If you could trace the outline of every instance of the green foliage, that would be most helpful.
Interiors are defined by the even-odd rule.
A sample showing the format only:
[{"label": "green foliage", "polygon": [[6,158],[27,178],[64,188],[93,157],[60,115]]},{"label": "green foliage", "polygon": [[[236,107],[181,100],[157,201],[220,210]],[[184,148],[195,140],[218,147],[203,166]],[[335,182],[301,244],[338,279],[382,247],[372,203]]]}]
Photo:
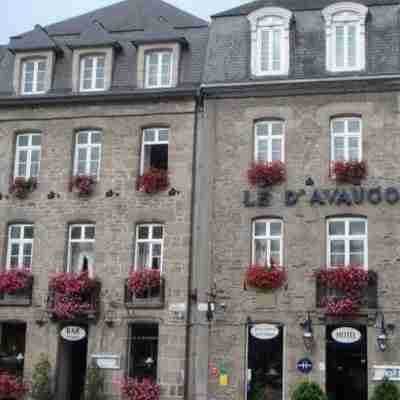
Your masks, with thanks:
[{"label": "green foliage", "polygon": [[31,391],[31,396],[33,400],[49,400],[52,398],[50,376],[51,370],[51,366],[46,356],[42,354],[39,361],[35,366],[32,378]]},{"label": "green foliage", "polygon": [[258,384],[256,384],[253,389],[249,397],[249,400],[264,400],[265,398],[265,390],[264,385]]},{"label": "green foliage", "polygon": [[304,382],[300,384],[299,384],[297,388],[295,390],[292,397],[292,400],[327,400],[327,397],[318,384],[311,382]]},{"label": "green foliage", "polygon": [[95,364],[94,364],[88,368],[86,375],[85,387],[84,392],[82,399],[87,400],[105,400],[104,387],[104,374],[102,370]]},{"label": "green foliage", "polygon": [[396,384],[392,382],[387,379],[384,380],[384,381],[380,383],[376,386],[372,396],[371,400],[400,400],[400,393],[399,389]]}]

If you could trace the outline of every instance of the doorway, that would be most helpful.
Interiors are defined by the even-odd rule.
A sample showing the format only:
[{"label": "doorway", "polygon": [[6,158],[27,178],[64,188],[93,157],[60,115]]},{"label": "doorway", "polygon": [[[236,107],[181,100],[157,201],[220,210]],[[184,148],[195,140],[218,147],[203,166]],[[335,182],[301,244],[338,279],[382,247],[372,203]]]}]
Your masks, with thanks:
[{"label": "doorway", "polygon": [[367,331],[366,326],[358,325],[346,326],[329,325],[326,331],[326,374],[328,400],[339,400],[348,399],[367,400],[368,391],[367,362]]},{"label": "doorway", "polygon": [[88,326],[84,325],[79,325],[86,333],[84,338],[72,341],[66,340],[61,336],[61,331],[63,327],[60,328],[59,347],[57,377],[57,400],[79,400],[83,398],[82,396],[84,389],[87,365],[88,341]]},{"label": "doorway", "polygon": [[258,324],[249,326],[248,331],[248,352],[247,375],[247,400],[283,400],[283,383],[284,359],[283,355],[284,349],[284,330],[283,326],[272,324]]}]

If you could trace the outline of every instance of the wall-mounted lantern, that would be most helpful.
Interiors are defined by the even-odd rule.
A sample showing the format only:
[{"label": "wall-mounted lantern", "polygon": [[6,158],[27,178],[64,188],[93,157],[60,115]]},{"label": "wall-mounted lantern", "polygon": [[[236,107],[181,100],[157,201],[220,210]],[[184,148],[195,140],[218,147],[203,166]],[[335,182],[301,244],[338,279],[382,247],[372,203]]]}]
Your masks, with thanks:
[{"label": "wall-mounted lantern", "polygon": [[314,344],[314,338],[312,320],[310,314],[311,313],[307,313],[307,318],[304,322],[300,323],[300,326],[304,329],[303,336],[304,345],[307,350],[311,350],[313,348]]}]

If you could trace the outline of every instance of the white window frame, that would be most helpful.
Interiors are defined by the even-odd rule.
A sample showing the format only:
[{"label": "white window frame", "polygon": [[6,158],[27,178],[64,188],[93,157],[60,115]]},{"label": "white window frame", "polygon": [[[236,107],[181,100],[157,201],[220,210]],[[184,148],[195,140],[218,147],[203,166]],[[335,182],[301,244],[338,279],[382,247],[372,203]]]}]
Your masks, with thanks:
[{"label": "white window frame", "polygon": [[[23,253],[24,248],[24,244],[31,244],[32,251],[31,254],[31,267],[32,269],[33,256],[33,252],[34,248],[33,247],[34,237],[31,239],[26,239],[24,236],[25,227],[30,227],[34,230],[34,224],[9,224],[8,237],[7,256],[6,269],[7,271],[12,270],[11,265],[11,249],[13,244],[18,244],[19,248],[18,261],[19,259],[18,265],[18,269],[23,268],[23,260],[24,256]],[[11,231],[13,227],[20,227],[20,238],[11,238]]]},{"label": "white window frame", "polygon": [[[96,224],[69,224],[68,243],[67,268],[67,273],[72,273],[71,257],[72,255],[72,243],[93,243],[93,251],[95,251],[96,233]],[[72,239],[72,230],[77,227],[81,228],[81,237],[78,239]],[[91,279],[94,275],[94,260],[93,257],[88,266],[89,276]],[[94,238],[86,238],[85,233],[86,235],[86,228],[94,228],[95,230]]]},{"label": "white window frame", "polygon": [[[363,137],[362,132],[363,128],[362,123],[362,118],[358,117],[341,117],[339,118],[333,118],[330,123],[331,137],[331,161],[341,161],[335,159],[335,138],[340,137],[344,138],[344,160],[342,161],[348,162],[350,161],[349,142],[351,138],[356,138],[359,140],[358,155],[357,161],[362,162],[363,146]],[[345,129],[344,133],[335,133],[333,130],[333,123],[343,121],[344,123]],[[356,133],[357,132],[349,132],[348,127],[350,121],[358,121],[360,126],[360,131]]]},{"label": "white window frame", "polygon": [[[145,88],[168,88],[173,86],[174,62],[174,51],[167,49],[163,50],[155,50],[149,51],[145,53]],[[162,59],[164,54],[170,54],[170,69],[169,84],[162,84]],[[149,74],[150,65],[149,60],[150,56],[156,54],[158,59],[157,68],[157,84],[153,85],[150,84],[150,72]]]},{"label": "white window frame", "polygon": [[[272,162],[272,139],[281,139],[281,157],[280,161],[284,163],[285,161],[285,122],[278,120],[263,120],[255,123],[254,132],[254,137],[255,135],[254,142],[255,143],[254,150],[254,160],[259,163],[259,145],[260,137],[257,133],[258,129],[261,125],[268,125],[268,133],[266,136],[262,136],[262,139],[268,141],[268,149],[267,162]],[[272,135],[272,124],[280,123],[282,127],[282,133],[279,135]]]},{"label": "white window frame", "polygon": [[[293,15],[291,11],[277,7],[265,7],[256,11],[248,15],[251,28],[251,70],[253,75],[258,76],[276,76],[289,74],[290,60],[290,23]],[[262,47],[262,32],[266,30],[272,32],[277,29],[281,30],[280,39],[281,43],[280,50],[280,69],[275,71],[271,68],[267,70],[262,70],[262,59],[261,55]],[[273,46],[272,34],[269,45],[271,50]],[[270,67],[272,66],[272,52],[270,52]]]},{"label": "white window frame", "polygon": [[[165,225],[160,223],[145,223],[136,225],[135,249],[135,257],[134,270],[137,271],[139,270],[138,262],[139,250],[139,243],[150,243],[149,255],[149,259],[152,260],[153,250],[154,244],[161,244],[160,266],[159,270],[162,275],[164,267],[164,247],[165,229]],[[149,231],[149,237],[146,239],[139,239],[139,229],[143,227],[148,227]],[[153,227],[162,227],[162,239],[153,239]],[[146,266],[144,270],[151,270],[151,266]]]},{"label": "white window frame", "polygon": [[[46,92],[46,78],[48,71],[47,72],[48,66],[48,62],[46,58],[38,58],[36,59],[27,59],[22,61],[22,70],[21,89],[21,93],[24,95],[42,94]],[[32,91],[25,91],[26,75],[26,68],[28,63],[34,63],[33,77],[32,86]],[[37,90],[38,85],[38,81],[39,63],[43,63],[41,62],[45,63],[45,66],[43,82],[43,90]]]},{"label": "white window frame", "polygon": [[[169,146],[169,142],[170,132],[169,128],[162,127],[154,128],[156,127],[152,128],[147,128],[143,129],[142,134],[142,146],[141,150],[140,169],[140,174],[142,175],[145,171],[145,150],[146,146],[159,145],[164,145],[162,144]],[[148,132],[149,131],[154,131],[155,135],[155,137],[154,141],[147,141],[145,140],[146,132]],[[160,140],[160,131],[167,131],[168,133],[168,140]]]},{"label": "white window frame", "polygon": [[[252,228],[252,263],[254,264],[256,261],[256,239],[267,240],[267,257],[266,261],[268,266],[272,265],[271,264],[271,240],[280,240],[280,248],[279,265],[282,266],[283,264],[283,248],[284,226],[282,219],[272,218],[274,219],[257,219],[253,221]],[[256,223],[265,223],[267,226],[266,235],[262,236],[255,236],[255,229]],[[278,236],[274,236],[270,234],[270,229],[271,223],[279,223],[281,226],[281,234]]]},{"label": "white window frame", "polygon": [[[99,134],[102,138],[102,132],[98,130],[85,130],[76,132],[75,141],[74,164],[74,176],[78,176],[79,158],[79,149],[86,149],[85,174],[80,175],[95,176],[98,180],[100,177],[101,166],[102,154],[102,143],[92,143],[92,136],[95,134]],[[92,150],[95,148],[99,148],[99,152],[98,169],[96,175],[92,175],[90,172],[92,157]],[[88,134],[88,142],[84,144],[78,144],[78,138],[80,134]]]},{"label": "white window frame", "polygon": [[[328,219],[326,224],[327,244],[327,268],[334,268],[338,266],[331,266],[331,241],[338,240],[344,240],[345,244],[345,266],[350,264],[350,240],[362,240],[364,243],[364,264],[362,267],[366,270],[368,270],[368,218],[350,217],[345,218],[332,218]],[[334,222],[343,222],[345,225],[345,235],[331,235],[329,231],[330,223]],[[361,235],[350,235],[350,222],[361,222],[365,223],[365,234]]]},{"label": "white window frame", "polygon": [[[86,55],[82,55],[80,59],[80,92],[87,92],[104,91],[106,84],[106,54],[88,54]],[[91,88],[84,88],[84,81],[85,63],[87,59],[92,59],[93,63],[91,74]],[[103,85],[100,89],[96,87],[97,77],[97,66],[99,58],[103,58],[104,72],[103,81]]]},{"label": "white window frame", "polygon": [[[41,145],[32,145],[33,137],[37,136],[41,137],[41,133],[22,133],[16,135],[16,148],[14,168],[14,178],[23,178],[28,179],[32,177],[32,151],[39,151],[38,172],[37,176],[33,178],[38,178],[40,173],[41,153]],[[27,152],[26,168],[26,173],[24,177],[18,174],[19,167],[20,161],[20,154],[23,150]],[[28,139],[28,145],[26,146],[19,145],[19,138],[27,135]]]},{"label": "white window frame", "polygon": [[[365,26],[368,9],[366,6],[357,3],[345,2],[339,2],[331,5],[325,8],[322,13],[325,20],[326,42],[326,70],[332,72],[346,72],[364,70],[366,66],[366,30]],[[346,41],[348,29],[350,25],[356,26],[356,31],[355,66],[348,66],[348,41]],[[343,52],[344,50],[344,66],[337,67],[336,52],[336,30],[338,26],[343,26],[345,38]]]}]

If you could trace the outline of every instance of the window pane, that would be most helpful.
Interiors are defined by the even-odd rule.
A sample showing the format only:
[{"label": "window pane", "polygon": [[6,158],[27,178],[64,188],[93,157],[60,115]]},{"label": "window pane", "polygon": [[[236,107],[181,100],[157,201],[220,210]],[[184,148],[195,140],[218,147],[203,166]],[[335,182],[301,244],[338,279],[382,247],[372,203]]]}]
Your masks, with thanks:
[{"label": "window pane", "polygon": [[98,132],[93,132],[91,136],[91,142],[95,144],[100,144],[101,142],[101,134]]},{"label": "window pane", "polygon": [[278,253],[280,252],[280,240],[271,240],[271,252]]},{"label": "window pane", "polygon": [[364,249],[364,241],[362,240],[351,240],[350,243],[350,253],[363,253]]},{"label": "window pane", "polygon": [[281,139],[273,139],[272,142],[272,160],[270,161],[280,161],[282,160],[282,156],[281,152],[282,148],[282,144]]},{"label": "window pane", "polygon": [[171,83],[171,65],[172,57],[171,53],[167,53],[162,55],[162,75],[161,80],[162,85],[170,85]]},{"label": "window pane", "polygon": [[11,256],[10,259],[10,267],[11,269],[15,269],[15,268],[19,267],[19,260],[18,256]]},{"label": "window pane", "polygon": [[168,141],[168,135],[169,133],[167,129],[164,129],[159,131],[159,141]]},{"label": "window pane", "polygon": [[86,132],[82,132],[78,134],[77,143],[80,144],[87,144],[88,142],[88,133]]},{"label": "window pane", "polygon": [[97,176],[99,172],[99,161],[91,161],[90,164],[90,175],[93,176]]},{"label": "window pane", "polygon": [[344,254],[331,254],[331,260],[330,265],[333,266],[341,266],[345,265],[345,258]]},{"label": "window pane", "polygon": [[85,227],[85,239],[95,239],[95,227],[93,226],[89,226]]},{"label": "window pane", "polygon": [[87,149],[85,148],[79,148],[78,151],[78,161],[86,161],[87,159]]},{"label": "window pane", "polygon": [[19,254],[19,244],[15,244],[15,243],[11,245],[11,256],[18,256]]},{"label": "window pane", "polygon": [[353,221],[351,222],[350,223],[350,235],[364,235],[366,231],[366,225],[364,221]]},{"label": "window pane", "polygon": [[359,158],[359,138],[355,137],[349,137],[349,161],[357,161]]},{"label": "window pane", "polygon": [[153,239],[162,239],[163,233],[163,227],[161,226],[156,226],[154,227],[153,228]]},{"label": "window pane", "polygon": [[264,31],[261,31],[261,70],[264,71],[268,71],[269,69],[269,62],[270,56],[269,51],[270,31],[266,30],[262,30]]},{"label": "window pane", "polygon": [[280,123],[272,123],[271,126],[271,134],[274,135],[282,135],[283,131],[283,124],[279,122]]},{"label": "window pane", "polygon": [[344,133],[345,129],[345,124],[344,120],[336,120],[332,122],[332,129],[333,133]]},{"label": "window pane", "polygon": [[267,140],[262,140],[258,138],[257,147],[257,161],[261,161],[266,162],[268,161],[268,145],[269,141]]},{"label": "window pane", "polygon": [[21,227],[15,225],[11,227],[10,237],[13,239],[15,239],[20,238],[21,234]]},{"label": "window pane", "polygon": [[256,222],[255,225],[255,236],[266,236],[267,231],[266,230],[267,227],[265,222]]},{"label": "window pane", "polygon": [[279,236],[281,235],[281,231],[282,225],[280,222],[272,222],[270,225],[270,235],[273,236]]},{"label": "window pane", "polygon": [[348,28],[348,66],[351,67],[355,67],[356,63],[356,26],[354,25],[349,25]]},{"label": "window pane", "polygon": [[92,147],[91,156],[91,160],[95,161],[99,160],[100,156],[100,147],[98,146],[94,147]]},{"label": "window pane", "polygon": [[330,243],[330,249],[331,253],[340,253],[344,254],[345,252],[345,241],[343,240],[332,240]]},{"label": "window pane", "polygon": [[138,243],[138,249],[136,267],[139,269],[143,269],[149,266],[150,264],[150,257],[149,259],[150,254],[149,249],[150,251],[150,244],[148,243]]},{"label": "window pane", "polygon": [[104,78],[97,78],[96,81],[96,89],[103,89],[104,87]]},{"label": "window pane", "polygon": [[32,150],[31,155],[31,162],[38,162],[40,158],[40,151],[38,150]]},{"label": "window pane", "polygon": [[330,222],[329,225],[329,234],[332,235],[344,235],[345,233],[345,225],[344,221],[338,221],[336,222]]},{"label": "window pane", "polygon": [[342,26],[337,26],[336,29],[336,66],[340,68],[340,67],[344,67],[344,27]]},{"label": "window pane", "polygon": [[144,141],[147,142],[154,142],[155,140],[155,131],[153,130],[145,130],[144,133]]},{"label": "window pane", "polygon": [[32,244],[30,243],[25,243],[23,249],[23,255],[26,256],[30,256],[32,253]]},{"label": "window pane", "polygon": [[44,72],[46,69],[46,61],[40,61],[38,64],[38,71],[40,72]]},{"label": "window pane", "polygon": [[258,239],[256,240],[255,241],[255,263],[261,265],[266,265],[268,260],[267,259],[267,240],[262,240]]},{"label": "window pane", "polygon": [[141,239],[148,239],[149,237],[149,227],[147,226],[140,226],[138,230],[138,238]]},{"label": "window pane", "polygon": [[345,160],[344,138],[345,137],[335,137],[334,140],[334,160],[337,161],[341,161]]},{"label": "window pane", "polygon": [[28,155],[28,151],[24,150],[20,150],[22,151],[19,151],[19,161],[22,162],[26,162],[27,160]]},{"label": "window pane", "polygon": [[350,264],[353,265],[360,266],[364,266],[364,258],[363,253],[358,253],[360,254],[350,254]]},{"label": "window pane", "polygon": [[24,92],[29,93],[31,93],[33,90],[33,84],[28,82],[26,82],[25,81]]},{"label": "window pane", "polygon": [[361,130],[361,125],[360,120],[355,119],[351,119],[349,120],[348,121],[348,131],[352,133],[359,133]]},{"label": "window pane", "polygon": [[268,136],[269,132],[269,124],[263,123],[258,123],[256,127],[256,132],[257,136]]},{"label": "window pane", "polygon": [[26,226],[24,229],[24,239],[33,239],[34,234],[34,230],[33,226]]},{"label": "window pane", "polygon": [[40,165],[39,162],[33,162],[32,161],[31,166],[30,176],[33,177],[37,178],[39,174],[39,169]]},{"label": "window pane", "polygon": [[94,248],[94,242],[77,242],[71,243],[70,264],[70,272],[77,274],[84,272],[88,272],[90,273],[93,269],[95,257]]},{"label": "window pane", "polygon": [[25,71],[28,72],[33,73],[34,69],[34,63],[32,62],[26,62],[25,65]]},{"label": "window pane", "polygon": [[279,71],[281,62],[280,60],[281,58],[281,31],[279,30],[274,30],[273,33],[273,67],[273,71]]},{"label": "window pane", "polygon": [[77,174],[80,175],[85,175],[86,173],[86,161],[79,161],[78,164]]},{"label": "window pane", "polygon": [[25,177],[27,173],[27,167],[26,163],[21,163],[21,161],[18,165],[18,176],[23,177]]},{"label": "window pane", "polygon": [[41,144],[41,135],[33,135],[32,138],[32,145],[36,146],[40,146]]},{"label": "window pane", "polygon": [[20,146],[28,146],[29,142],[29,136],[27,135],[18,135],[17,141],[17,145]]},{"label": "window pane", "polygon": [[78,226],[73,226],[71,230],[71,239],[81,239],[81,232],[82,228]]}]

